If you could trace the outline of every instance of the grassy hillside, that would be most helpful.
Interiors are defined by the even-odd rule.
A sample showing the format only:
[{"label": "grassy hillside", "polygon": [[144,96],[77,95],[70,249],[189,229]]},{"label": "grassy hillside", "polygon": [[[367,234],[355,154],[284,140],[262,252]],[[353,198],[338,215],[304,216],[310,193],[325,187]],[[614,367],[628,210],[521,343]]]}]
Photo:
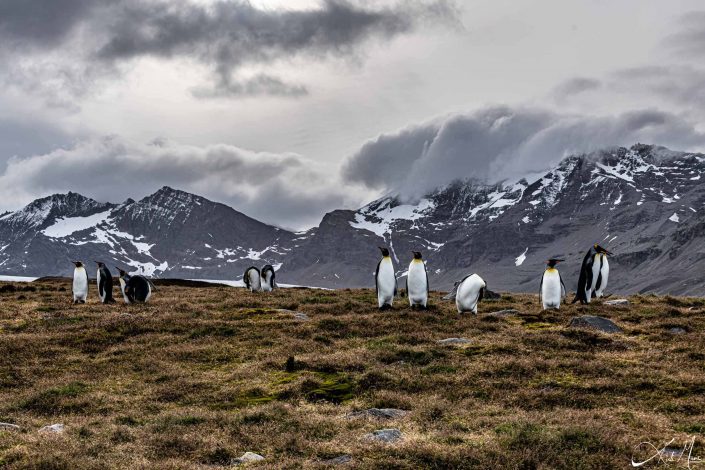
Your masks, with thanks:
[{"label": "grassy hillside", "polygon": [[[400,301],[393,311],[379,312],[374,308],[374,290],[281,290],[269,295],[222,287],[161,287],[149,305],[98,305],[94,288],[88,305],[71,305],[69,281],[51,280],[24,285],[0,284],[0,422],[19,424],[20,431],[0,431],[0,467],[45,469],[124,468],[218,468],[249,450],[267,458],[253,468],[324,468],[322,461],[349,453],[351,468],[628,468],[633,448],[642,441],[683,446],[688,436],[697,435],[693,455],[705,456],[704,300],[634,296],[626,307],[568,306],[559,312],[541,313],[537,296],[511,295],[481,304],[479,315],[460,316],[434,292],[432,308],[424,312],[411,311]],[[625,332],[611,335],[567,327],[570,317],[591,313],[613,319]],[[391,420],[346,416],[351,412],[374,407],[409,410],[408,415]],[[378,444],[362,438],[367,432],[397,427],[404,435],[398,444]],[[37,433],[40,426],[64,423],[64,434]],[[470,338],[470,344],[456,346],[437,343],[448,337]],[[500,316],[489,313],[512,308],[519,314]],[[297,319],[290,311],[305,313],[309,319]]]}]

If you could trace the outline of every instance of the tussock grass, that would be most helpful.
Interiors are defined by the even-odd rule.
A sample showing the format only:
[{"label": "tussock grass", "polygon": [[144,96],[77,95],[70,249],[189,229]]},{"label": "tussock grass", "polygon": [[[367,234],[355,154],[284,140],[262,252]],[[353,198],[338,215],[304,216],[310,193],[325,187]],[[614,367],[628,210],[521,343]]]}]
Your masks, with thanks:
[{"label": "tussock grass", "polygon": [[[353,456],[352,468],[626,468],[639,441],[686,443],[687,436],[696,435],[694,454],[704,457],[705,409],[705,302],[698,299],[635,295],[630,306],[566,306],[558,312],[541,312],[537,296],[514,294],[480,304],[479,315],[458,316],[452,303],[440,301],[440,293],[432,293],[432,309],[412,312],[401,299],[392,311],[377,312],[373,290],[323,291],[296,289],[260,294],[224,287],[161,286],[149,305],[100,305],[94,297],[85,305],[71,305],[69,281],[49,280],[26,286],[0,283],[0,421],[19,424],[22,431],[0,431],[0,467],[14,469],[103,469],[114,468],[187,469],[228,467],[232,459],[250,450],[267,458],[255,468],[323,468],[320,462],[346,453]],[[624,328],[624,333],[611,335],[566,327],[571,317],[586,314],[606,316]],[[347,417],[350,412],[374,407],[408,409],[407,416],[390,421]],[[382,445],[363,440],[363,434],[386,427],[398,427],[405,435],[400,444]],[[36,429],[55,422],[67,425],[63,435],[40,435]],[[473,342],[460,346],[442,345],[436,341],[451,337],[467,337]],[[518,309],[517,315],[495,316],[488,313],[506,309]],[[295,320],[291,309],[308,314],[310,321]]]}]

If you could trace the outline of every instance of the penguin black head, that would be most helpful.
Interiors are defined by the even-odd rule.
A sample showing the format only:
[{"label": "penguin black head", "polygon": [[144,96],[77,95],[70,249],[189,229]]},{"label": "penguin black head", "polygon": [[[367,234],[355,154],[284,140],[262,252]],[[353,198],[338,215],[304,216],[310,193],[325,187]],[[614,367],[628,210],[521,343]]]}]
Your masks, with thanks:
[{"label": "penguin black head", "polygon": [[552,259],[547,260],[547,266],[551,268],[555,267],[557,263],[564,261],[564,259],[550,258]]},{"label": "penguin black head", "polygon": [[94,261],[98,266],[98,267],[102,269],[103,267],[104,269],[105,265],[103,262],[95,261]]},{"label": "penguin black head", "polygon": [[416,251],[412,251],[413,255],[414,255],[414,259],[421,260],[422,258],[422,256],[421,252]]},{"label": "penguin black head", "polygon": [[378,247],[380,250],[384,258],[390,256],[390,253],[388,249],[384,247]]},{"label": "penguin black head", "polygon": [[596,244],[595,243],[594,248],[598,253],[606,254],[611,256],[613,253],[602,247],[598,244]]},{"label": "penguin black head", "polygon": [[116,266],[117,271],[118,269],[119,275],[120,277],[124,277],[128,275],[127,272]]},{"label": "penguin black head", "polygon": [[72,263],[78,268],[83,267],[83,263],[80,261],[73,261]]}]

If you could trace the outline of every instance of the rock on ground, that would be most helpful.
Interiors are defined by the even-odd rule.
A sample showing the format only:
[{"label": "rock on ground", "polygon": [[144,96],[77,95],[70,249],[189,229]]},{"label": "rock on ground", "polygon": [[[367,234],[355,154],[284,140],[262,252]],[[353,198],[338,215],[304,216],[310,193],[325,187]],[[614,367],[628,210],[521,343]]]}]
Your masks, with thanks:
[{"label": "rock on ground", "polygon": [[521,313],[518,310],[514,309],[506,309],[498,311],[490,312],[489,311],[488,315],[497,316],[506,316],[517,315]]},{"label": "rock on ground", "polygon": [[687,332],[686,329],[685,329],[681,327],[673,327],[668,330],[669,332],[670,333],[676,335],[681,335],[686,333]]},{"label": "rock on ground", "polygon": [[321,462],[325,465],[339,465],[349,463],[352,461],[352,456],[346,454]]},{"label": "rock on ground", "polygon": [[231,463],[233,465],[239,465],[247,463],[261,461],[266,459],[262,456],[252,452],[246,452],[241,456],[232,460]]},{"label": "rock on ground", "polygon": [[370,417],[384,419],[395,419],[403,417],[408,414],[408,411],[399,409],[387,408],[380,409],[376,408],[372,408],[370,409],[352,412],[346,416],[350,418],[365,417]]},{"label": "rock on ground", "polygon": [[622,329],[609,319],[603,317],[587,315],[572,318],[569,324],[569,327],[582,328],[588,328],[593,329],[607,333],[617,333],[622,331]]},{"label": "rock on ground", "polygon": [[13,424],[8,423],[4,423],[0,422],[0,430],[9,430],[16,431],[20,430],[20,426]]},{"label": "rock on ground", "polygon": [[386,443],[393,443],[398,441],[402,439],[403,435],[401,431],[397,429],[382,429],[380,430],[376,430],[371,433],[363,435],[364,439],[369,440]]},{"label": "rock on ground", "polygon": [[625,305],[629,305],[630,303],[628,299],[615,299],[613,300],[609,300],[604,302],[604,305],[615,306]]},{"label": "rock on ground", "polygon": [[466,338],[454,337],[452,338],[447,338],[442,340],[438,340],[437,343],[445,345],[462,345],[471,343],[471,340],[470,340]]},{"label": "rock on ground", "polygon": [[53,433],[60,434],[64,432],[66,427],[62,424],[54,424],[52,425],[47,425],[40,428],[38,432],[43,433]]}]

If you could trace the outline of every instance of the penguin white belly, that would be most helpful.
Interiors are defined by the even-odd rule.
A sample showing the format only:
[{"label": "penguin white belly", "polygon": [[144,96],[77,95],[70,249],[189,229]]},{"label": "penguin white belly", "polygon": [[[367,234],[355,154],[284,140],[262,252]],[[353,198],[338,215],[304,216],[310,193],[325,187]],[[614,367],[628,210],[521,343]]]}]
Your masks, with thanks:
[{"label": "penguin white belly", "polygon": [[73,286],[72,288],[73,292],[74,302],[80,301],[85,302],[87,298],[88,290],[88,285],[87,274],[84,267],[79,268],[75,268],[74,273],[73,282]]},{"label": "penguin white belly", "polygon": [[410,306],[420,305],[426,308],[427,304],[428,292],[427,277],[425,267],[422,261],[412,261],[409,267],[407,281],[408,295]]},{"label": "penguin white belly", "polygon": [[261,280],[260,276],[257,272],[257,271],[253,269],[248,272],[248,274],[250,281],[250,290],[253,291],[260,291],[261,289]]},{"label": "penguin white belly", "polygon": [[596,291],[596,297],[602,297],[606,288],[609,276],[609,264],[607,256],[603,254],[602,257],[602,266],[600,270],[600,274],[601,278],[600,280],[600,284]]},{"label": "penguin white belly", "polygon": [[106,293],[102,288],[101,290],[101,272],[98,268],[96,281],[97,283],[99,297],[104,304]]},{"label": "penguin white belly", "polygon": [[393,306],[394,295],[396,284],[396,278],[391,258],[385,257],[380,262],[376,280],[378,299],[378,305],[381,309],[385,305]]},{"label": "penguin white belly", "polygon": [[267,273],[262,281],[261,286],[261,290],[265,292],[269,292],[273,290],[271,284],[271,274]]},{"label": "penguin white belly", "polygon": [[121,277],[119,280],[120,284],[121,292],[123,296],[125,303],[129,304],[130,303],[131,303],[125,292],[125,289],[126,285],[125,280]]},{"label": "penguin white belly", "polygon": [[144,302],[147,302],[150,298],[152,293],[152,289],[151,282],[147,282],[147,294],[144,300]]},{"label": "penguin white belly", "polygon": [[456,306],[459,313],[468,312],[477,313],[477,306],[481,289],[487,287],[485,282],[478,274],[473,274],[465,279],[458,287],[456,294]]},{"label": "penguin white belly", "polygon": [[562,290],[559,272],[555,269],[548,269],[544,272],[542,286],[542,299],[543,309],[559,309],[562,295]]}]

